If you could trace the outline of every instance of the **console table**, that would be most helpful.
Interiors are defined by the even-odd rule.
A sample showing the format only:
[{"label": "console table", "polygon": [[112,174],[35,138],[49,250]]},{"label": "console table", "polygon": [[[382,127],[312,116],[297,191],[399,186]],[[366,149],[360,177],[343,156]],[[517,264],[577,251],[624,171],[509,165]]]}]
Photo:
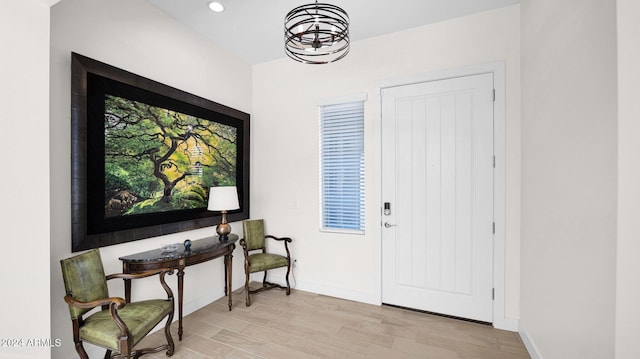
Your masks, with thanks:
[{"label": "console table", "polygon": [[[230,285],[232,285],[232,255],[238,236],[234,234],[229,234],[227,241],[219,241],[217,236],[192,241],[191,247],[189,251],[184,250],[182,244],[178,250],[171,252],[166,252],[161,249],[156,249],[125,256],[119,258],[123,263],[123,273],[135,273],[158,269],[177,269],[178,285],[178,295],[179,325],[178,329],[179,339],[182,340],[183,329],[182,325],[183,307],[183,294],[184,268],[188,266],[200,263],[224,256],[225,280],[224,292],[228,299],[229,310],[232,310],[232,298]],[[131,280],[125,279],[125,299],[127,303],[131,301]]]}]

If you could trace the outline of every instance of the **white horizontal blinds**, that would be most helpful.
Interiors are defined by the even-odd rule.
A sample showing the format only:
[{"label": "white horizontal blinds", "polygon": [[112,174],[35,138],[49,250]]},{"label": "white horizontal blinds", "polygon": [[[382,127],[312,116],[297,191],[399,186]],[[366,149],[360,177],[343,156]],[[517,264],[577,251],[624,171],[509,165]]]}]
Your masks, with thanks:
[{"label": "white horizontal blinds", "polygon": [[347,230],[364,231],[364,101],[353,102],[320,106],[321,128],[321,180],[322,228],[328,230]]}]

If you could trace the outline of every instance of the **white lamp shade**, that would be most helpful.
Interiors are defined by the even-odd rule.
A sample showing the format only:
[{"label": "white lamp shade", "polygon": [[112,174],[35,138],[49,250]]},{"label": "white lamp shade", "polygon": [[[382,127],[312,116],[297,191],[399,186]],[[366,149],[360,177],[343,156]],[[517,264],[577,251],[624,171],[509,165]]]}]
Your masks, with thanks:
[{"label": "white lamp shade", "polygon": [[224,211],[238,209],[240,208],[238,199],[237,190],[236,186],[222,186],[218,187],[210,187],[208,206],[208,210],[213,211]]}]

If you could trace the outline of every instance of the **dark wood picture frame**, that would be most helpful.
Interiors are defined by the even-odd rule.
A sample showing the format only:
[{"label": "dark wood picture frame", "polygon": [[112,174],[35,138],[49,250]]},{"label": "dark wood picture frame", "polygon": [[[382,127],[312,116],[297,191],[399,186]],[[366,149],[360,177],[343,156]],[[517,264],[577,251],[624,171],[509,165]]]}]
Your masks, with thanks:
[{"label": "dark wood picture frame", "polygon": [[129,97],[153,106],[194,116],[236,128],[237,134],[236,143],[235,182],[238,189],[240,209],[227,212],[228,222],[238,221],[249,218],[249,175],[250,115],[246,113],[211,101],[87,57],[72,52],[71,141],[72,252],[112,245],[220,224],[220,214],[208,211],[204,208],[182,209],[113,218],[105,217],[105,151],[104,147],[105,127],[105,94]]}]

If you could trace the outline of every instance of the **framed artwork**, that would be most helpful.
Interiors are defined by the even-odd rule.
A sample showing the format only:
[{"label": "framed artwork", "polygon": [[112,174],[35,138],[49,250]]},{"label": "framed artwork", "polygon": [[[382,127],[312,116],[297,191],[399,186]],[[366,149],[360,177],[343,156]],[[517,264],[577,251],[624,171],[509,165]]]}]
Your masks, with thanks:
[{"label": "framed artwork", "polygon": [[249,218],[249,161],[250,115],[72,52],[72,94],[71,98],[72,158],[72,248],[73,252],[216,225],[221,215],[207,210],[209,188],[216,186],[237,186],[240,209],[227,212],[228,221],[236,221]]}]

